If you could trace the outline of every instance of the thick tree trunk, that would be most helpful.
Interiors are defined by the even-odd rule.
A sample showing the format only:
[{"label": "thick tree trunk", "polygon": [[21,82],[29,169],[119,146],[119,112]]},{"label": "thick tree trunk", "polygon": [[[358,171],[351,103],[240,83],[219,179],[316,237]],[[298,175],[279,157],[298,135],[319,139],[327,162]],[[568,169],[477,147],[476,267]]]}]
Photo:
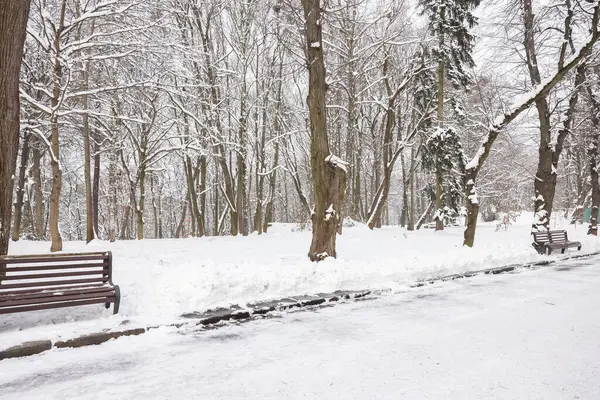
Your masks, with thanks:
[{"label": "thick tree trunk", "polygon": [[307,65],[309,76],[307,101],[309,110],[311,137],[311,168],[315,200],[315,210],[312,216],[312,241],[308,255],[311,261],[320,261],[328,257],[336,257],[336,233],[340,222],[339,213],[342,208],[346,182],[345,170],[341,161],[331,156],[327,137],[326,82],[326,74],[322,44],[321,9],[320,0],[302,0],[305,19],[305,36],[307,60]]},{"label": "thick tree trunk", "polygon": [[467,215],[466,220],[467,227],[464,232],[464,238],[463,245],[472,247],[474,243],[476,227],[479,210],[479,203],[475,188],[475,181],[478,171],[474,169],[470,169],[466,171],[465,178],[465,191]]},{"label": "thick tree trunk", "polygon": [[[543,140],[539,149],[539,158],[537,170],[534,182],[534,208],[535,214],[532,229],[536,231],[548,230],[550,226],[550,219],[552,211],[557,179],[556,171],[552,161],[554,153],[550,147],[549,141]],[[550,131],[546,134],[540,133],[545,138],[550,138]]]},{"label": "thick tree trunk", "polygon": [[600,102],[597,98],[589,83],[586,87],[587,94],[591,105],[591,119],[593,128],[591,135],[592,135],[588,149],[588,156],[590,172],[590,178],[592,190],[592,201],[591,216],[588,231],[588,235],[592,235],[597,236],[598,224],[598,218],[600,203],[600,188],[598,168],[598,159],[600,148]]},{"label": "thick tree trunk", "polygon": [[15,0],[10,2],[4,1],[0,9],[0,71],[0,185],[3,189],[0,199],[0,256],[8,253],[12,213],[13,178],[15,171],[18,154],[20,121],[19,116],[20,109],[19,96],[19,77],[30,2],[29,0]]},{"label": "thick tree trunk", "polygon": [[29,145],[31,133],[27,129],[24,133],[24,138],[22,147],[21,156],[17,189],[15,207],[14,212],[15,212],[14,216],[12,240],[14,241],[18,241],[20,237],[23,206],[23,203],[25,191],[25,183],[26,173],[29,157],[30,146]]},{"label": "thick tree trunk", "polygon": [[[571,96],[563,127],[559,132],[556,142],[552,142],[552,137],[550,116],[551,112],[546,97],[540,97],[534,101],[538,112],[540,137],[538,166],[534,182],[534,219],[532,227],[533,232],[546,230],[550,229],[550,220],[552,212],[556,186],[558,162],[565,138],[570,132],[573,117],[578,98],[579,86],[584,80],[586,67],[584,62],[577,67],[577,71],[574,90]],[[525,30],[524,42],[527,64],[532,85],[540,85],[541,77],[538,65],[537,56],[534,39],[534,18],[532,0],[523,0],[523,18]],[[570,20],[565,21],[566,26],[565,35],[569,40]],[[564,53],[559,62],[559,68],[563,67]]]}]

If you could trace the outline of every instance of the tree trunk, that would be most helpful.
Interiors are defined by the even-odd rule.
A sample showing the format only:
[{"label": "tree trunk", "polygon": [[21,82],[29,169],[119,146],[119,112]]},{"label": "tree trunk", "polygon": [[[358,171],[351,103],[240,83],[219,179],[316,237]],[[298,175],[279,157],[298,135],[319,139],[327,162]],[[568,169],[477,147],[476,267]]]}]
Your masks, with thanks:
[{"label": "tree trunk", "polygon": [[311,157],[311,168],[315,200],[315,210],[312,216],[312,241],[308,255],[311,261],[320,261],[328,257],[336,257],[336,234],[339,222],[339,212],[342,208],[346,181],[345,170],[342,164],[330,155],[327,133],[326,85],[326,74],[322,44],[321,9],[320,0],[302,0],[305,19],[305,34],[307,62],[309,76],[307,101],[309,110],[311,137],[310,153]]},{"label": "tree trunk", "polygon": [[587,234],[597,236],[598,224],[598,214],[600,203],[600,189],[598,169],[599,134],[598,130],[600,127],[597,123],[598,121],[598,117],[594,117],[595,121],[592,139],[588,151],[590,175],[592,190],[592,202],[591,215]]},{"label": "tree trunk", "polygon": [[128,232],[129,233],[128,227],[130,218],[131,210],[131,204],[128,204],[125,208],[124,214],[121,226],[120,235],[119,234],[120,240],[130,239],[129,238]]},{"label": "tree trunk", "polygon": [[192,236],[199,237],[204,236],[204,227],[202,221],[202,216],[198,205],[196,187],[196,180],[197,172],[200,166],[195,171],[192,165],[191,159],[186,154],[184,163],[188,192],[188,199],[190,203],[190,209],[192,224]]},{"label": "tree trunk", "polygon": [[588,231],[588,235],[592,235],[597,236],[598,224],[598,218],[600,203],[600,187],[598,169],[598,159],[600,143],[600,102],[597,98],[594,92],[588,83],[586,86],[587,95],[591,104],[591,119],[593,128],[588,153],[591,185],[592,189],[592,201],[591,216]]},{"label": "tree trunk", "polygon": [[[275,144],[274,156],[273,161],[273,166],[271,174],[269,178],[269,188],[268,201],[265,207],[265,212],[263,226],[263,231],[266,233],[271,224],[273,220],[274,210],[274,201],[276,186],[277,170],[275,169],[278,164],[279,160],[279,144],[278,140]],[[274,131],[278,133],[278,130]],[[275,118],[277,121],[278,117]]]},{"label": "tree trunk", "polygon": [[109,201],[108,210],[108,238],[110,242],[114,242],[116,240],[117,228],[117,192],[116,169],[115,155],[111,154],[109,157],[108,188],[108,197]]},{"label": "tree trunk", "polygon": [[200,193],[200,212],[198,220],[199,230],[203,236],[207,234],[205,213],[206,211],[206,191],[207,169],[207,159],[206,155],[200,155],[200,188],[199,186]]},{"label": "tree trunk", "polygon": [[140,158],[139,192],[139,202],[136,208],[137,224],[137,239],[141,241],[144,237],[144,221],[145,197],[145,192],[146,166],[147,162],[145,153],[144,152]]},{"label": "tree trunk", "polygon": [[474,243],[477,219],[478,219],[479,207],[479,203],[475,188],[475,180],[478,172],[474,169],[470,169],[466,171],[465,180],[465,187],[466,207],[467,211],[466,222],[467,226],[464,232],[464,239],[463,244],[472,247]]},{"label": "tree trunk", "polygon": [[415,156],[414,146],[411,150],[411,167],[409,172],[410,188],[410,205],[409,212],[408,231],[414,231],[415,227],[414,221],[415,215],[415,198],[414,169],[413,167]]},{"label": "tree trunk", "polygon": [[57,108],[60,100],[61,94],[62,67],[60,58],[61,50],[61,35],[64,28],[64,23],[66,7],[66,0],[62,0],[61,4],[60,17],[58,26],[54,36],[54,49],[55,53],[54,68],[54,77],[53,90],[51,104],[53,110],[50,118],[51,128],[51,156],[52,178],[52,188],[50,198],[50,204],[49,227],[51,238],[51,252],[62,251],[62,239],[59,227],[60,196],[62,187],[62,172],[60,164],[59,145],[59,132]]},{"label": "tree trunk", "polygon": [[427,217],[431,212],[435,204],[435,202],[433,201],[431,201],[417,222],[416,227],[417,230],[419,230],[425,221]]},{"label": "tree trunk", "polygon": [[247,135],[244,116],[242,116],[243,121],[241,123],[239,134],[240,148],[237,153],[237,177],[236,200],[235,209],[237,210],[238,228],[241,232],[243,236],[248,236],[248,231],[246,221],[247,210],[247,205],[245,200],[246,196],[246,173],[245,150],[245,136]]},{"label": "tree trunk", "polygon": [[93,183],[92,199],[93,205],[93,226],[95,234],[98,235],[99,233],[99,198],[100,176],[101,159],[100,152],[100,146],[96,140],[92,140],[93,144],[94,154],[94,160]]},{"label": "tree trunk", "polygon": [[40,148],[45,145],[39,137],[34,142],[32,153],[32,165],[33,187],[33,194],[35,205],[35,233],[36,239],[41,240],[45,239],[45,211],[43,194],[42,190],[41,167],[42,153]]},{"label": "tree trunk", "polygon": [[24,131],[24,139],[22,147],[18,181],[15,206],[14,213],[15,211],[14,218],[12,240],[14,241],[18,241],[20,237],[21,226],[23,206],[23,202],[25,191],[25,184],[26,172],[28,163],[30,147],[29,145],[31,133],[27,130]]},{"label": "tree trunk", "polygon": [[175,238],[182,238],[183,229],[185,220],[185,216],[187,212],[187,206],[188,202],[186,200],[183,204],[182,212],[181,217],[176,229],[175,234]]},{"label": "tree trunk", "polygon": [[0,13],[0,62],[2,66],[0,70],[0,187],[4,188],[3,193],[0,197],[0,256],[8,253],[12,213],[13,179],[15,172],[18,154],[20,122],[19,117],[20,110],[19,93],[19,78],[21,66],[21,60],[25,38],[30,2],[29,0],[14,0],[3,4]]},{"label": "tree trunk", "polygon": [[273,158],[272,171],[269,179],[268,200],[265,209],[263,225],[263,231],[266,233],[274,218],[274,199],[276,190],[277,176],[277,168],[279,164],[279,150],[280,142],[278,138],[281,132],[280,123],[282,103],[282,78],[284,57],[281,57],[280,60],[277,78],[278,85],[277,92],[275,111],[273,118],[273,137],[276,138]]},{"label": "tree trunk", "polygon": [[[443,56],[443,49],[445,41],[443,30],[440,30],[438,39],[439,43],[439,54],[437,74],[437,119],[439,128],[444,128],[444,94],[445,90],[444,86],[445,62]],[[435,230],[439,231],[444,229],[444,223],[441,212],[444,206],[443,203],[443,190],[442,173],[438,167],[436,167],[435,176],[435,198],[436,216],[435,220],[436,226]],[[443,6],[439,8],[440,16],[440,20],[445,22],[445,7]]]},{"label": "tree trunk", "polygon": [[435,220],[436,226],[435,230],[439,231],[444,229],[444,222],[442,216],[441,218],[441,213],[444,206],[443,203],[442,175],[440,169],[436,169],[435,178],[435,198],[436,216]]},{"label": "tree trunk", "polygon": [[[86,201],[86,244],[94,240],[93,198],[92,193],[91,162],[90,134],[89,115],[85,111],[82,118],[83,130],[84,164],[85,197]],[[89,63],[84,63],[83,72],[84,90],[87,89],[88,83],[88,73]],[[82,105],[84,110],[88,110],[88,95],[82,95]]]}]

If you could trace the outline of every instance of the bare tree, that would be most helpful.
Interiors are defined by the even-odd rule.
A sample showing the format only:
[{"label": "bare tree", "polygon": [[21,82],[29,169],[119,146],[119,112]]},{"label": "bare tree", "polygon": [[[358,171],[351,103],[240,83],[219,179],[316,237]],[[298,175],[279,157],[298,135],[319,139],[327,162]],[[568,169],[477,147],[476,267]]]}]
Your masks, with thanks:
[{"label": "bare tree", "polygon": [[330,153],[327,131],[327,113],[325,97],[327,88],[322,35],[321,7],[320,0],[302,0],[305,20],[305,39],[309,79],[308,96],[307,101],[309,110],[311,137],[311,167],[315,199],[315,209],[312,215],[312,243],[308,254],[311,261],[320,261],[327,257],[336,257],[336,236],[339,222],[339,215],[343,202],[346,180],[345,163]]},{"label": "bare tree", "polygon": [[600,11],[600,1],[596,1],[593,8],[591,28],[591,34],[575,54],[564,62],[550,77],[535,87],[525,96],[520,98],[505,114],[494,121],[489,128],[487,133],[475,155],[465,167],[465,195],[467,199],[467,227],[464,233],[464,245],[472,247],[474,243],[477,220],[479,212],[479,200],[476,189],[476,183],[477,177],[485,161],[490,154],[493,143],[505,127],[512,122],[524,111],[541,99],[546,97],[555,86],[574,68],[587,56],[600,37],[598,26]]},{"label": "bare tree", "polygon": [[15,172],[19,140],[19,113],[20,109],[19,94],[19,78],[22,54],[26,35],[26,30],[30,4],[30,0],[19,0],[13,1],[3,0],[0,6],[0,72],[0,185],[3,189],[3,194],[0,198],[0,255],[7,254],[10,235],[12,208],[12,197],[13,177]]}]

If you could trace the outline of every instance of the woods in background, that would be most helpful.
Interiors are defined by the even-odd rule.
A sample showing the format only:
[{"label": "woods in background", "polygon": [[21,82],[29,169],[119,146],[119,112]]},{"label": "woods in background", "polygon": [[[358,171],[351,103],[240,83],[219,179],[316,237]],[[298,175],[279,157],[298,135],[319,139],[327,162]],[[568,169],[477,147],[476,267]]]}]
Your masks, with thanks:
[{"label": "woods in background", "polygon": [[[372,229],[395,223],[412,230],[434,220],[438,231],[461,215],[466,217],[465,245],[474,246],[477,218],[493,219],[497,213],[535,208],[532,230],[548,229],[553,209],[572,211],[592,207],[590,233],[595,235],[600,199],[597,170],[600,66],[597,47],[599,2],[573,1],[547,7],[524,0],[503,3],[471,1],[336,0],[268,1],[204,0],[137,1],[125,0],[32,0],[20,77],[21,119],[18,163],[3,154],[15,154],[4,133],[17,128],[2,125],[1,185],[14,185],[12,239],[52,240],[52,251],[62,250],[62,240],[131,239],[266,233],[271,222],[313,222],[313,242],[308,256],[315,261],[335,254],[335,232],[341,232],[343,218],[364,222]],[[11,200],[0,207],[0,244],[8,243]],[[12,162],[17,169],[6,175]]]}]

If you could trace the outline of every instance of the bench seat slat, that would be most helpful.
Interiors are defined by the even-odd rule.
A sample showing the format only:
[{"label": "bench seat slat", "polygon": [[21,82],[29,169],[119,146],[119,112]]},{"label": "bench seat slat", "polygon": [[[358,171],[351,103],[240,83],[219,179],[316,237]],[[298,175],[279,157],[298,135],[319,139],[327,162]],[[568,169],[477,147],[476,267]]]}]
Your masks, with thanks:
[{"label": "bench seat slat", "polygon": [[103,283],[108,282],[108,277],[99,277],[101,278],[78,279],[66,280],[58,281],[32,282],[26,283],[6,284],[0,284],[0,289],[7,289],[22,288],[51,286],[62,285],[82,284],[87,283]]},{"label": "bench seat slat", "polygon": [[1,279],[4,281],[15,280],[25,280],[44,279],[51,278],[68,277],[79,276],[102,275],[108,275],[108,268],[99,270],[100,269],[85,271],[57,272],[42,274],[15,275],[7,275]]},{"label": "bench seat slat", "polygon": [[115,293],[113,289],[112,291],[102,292],[92,292],[63,295],[46,295],[45,297],[35,298],[20,298],[2,302],[0,302],[0,307],[4,308],[9,307],[25,305],[44,304],[68,301],[100,298],[101,299],[114,298]]},{"label": "bench seat slat", "polygon": [[96,304],[111,303],[115,303],[116,299],[114,297],[112,298],[82,300],[69,301],[54,303],[41,304],[35,305],[19,306],[7,308],[0,308],[0,314],[5,314],[17,312],[24,312],[67,307],[76,306]]},{"label": "bench seat slat", "polygon": [[114,287],[105,285],[101,286],[95,286],[91,287],[87,286],[81,286],[78,288],[71,289],[55,288],[50,288],[53,290],[23,291],[0,292],[0,307],[4,301],[7,301],[16,299],[35,298],[54,296],[87,293],[98,293],[114,291]]},{"label": "bench seat slat", "polygon": [[20,266],[22,265],[14,266],[10,266],[4,269],[8,273],[13,272],[21,272],[53,270],[68,269],[98,268],[103,267],[108,267],[108,263],[105,262],[101,263],[88,263],[70,264],[52,265]]},{"label": "bench seat slat", "polygon": [[559,248],[567,246],[570,247],[576,247],[580,246],[580,243],[576,242],[564,242],[562,243],[551,243],[547,244],[547,246]]},{"label": "bench seat slat", "polygon": [[55,291],[72,290],[94,288],[111,287],[108,283],[97,283],[93,284],[83,284],[54,287],[50,285],[47,287],[29,288],[31,289],[26,288],[14,290],[2,290],[3,285],[0,285],[0,295],[4,295],[23,294],[31,293],[48,292]]},{"label": "bench seat slat", "polygon": [[32,258],[27,256],[19,257],[15,256],[14,258],[9,256],[8,257],[0,258],[0,264],[4,264],[8,265],[15,264],[46,263],[46,264],[50,263],[78,261],[101,261],[107,259],[107,256],[103,254],[96,255],[75,255],[73,256],[63,255],[42,257],[42,256]]}]

